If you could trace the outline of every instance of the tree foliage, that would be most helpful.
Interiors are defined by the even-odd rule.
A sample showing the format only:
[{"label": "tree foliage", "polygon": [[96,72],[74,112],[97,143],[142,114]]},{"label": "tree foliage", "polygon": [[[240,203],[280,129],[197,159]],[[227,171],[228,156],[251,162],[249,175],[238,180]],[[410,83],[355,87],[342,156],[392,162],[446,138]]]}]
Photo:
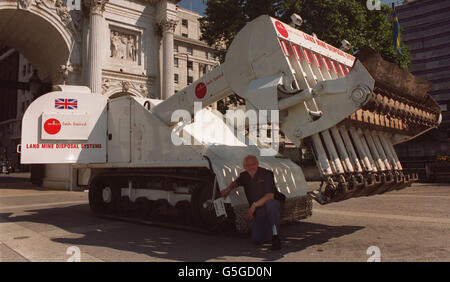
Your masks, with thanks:
[{"label": "tree foliage", "polygon": [[202,37],[210,46],[214,46],[223,61],[225,52],[236,34],[250,21],[262,14],[267,14],[289,24],[291,14],[296,13],[303,17],[304,22],[300,29],[310,34],[315,33],[318,38],[334,46],[340,47],[342,39],[348,40],[353,45],[348,52],[354,54],[365,45],[369,45],[380,53],[387,60],[395,63],[405,70],[410,66],[410,53],[405,44],[401,42],[402,56],[398,56],[392,45],[392,8],[382,4],[382,10],[367,10],[366,0],[286,0],[282,1],[272,0],[208,0],[204,18],[200,18]]}]

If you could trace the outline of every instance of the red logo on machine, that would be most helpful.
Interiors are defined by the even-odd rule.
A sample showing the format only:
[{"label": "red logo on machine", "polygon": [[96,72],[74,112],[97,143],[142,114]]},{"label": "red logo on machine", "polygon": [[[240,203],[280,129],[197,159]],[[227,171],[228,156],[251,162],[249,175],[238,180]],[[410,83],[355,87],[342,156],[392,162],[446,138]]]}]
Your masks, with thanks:
[{"label": "red logo on machine", "polygon": [[275,24],[275,26],[277,30],[282,36],[286,38],[288,37],[288,33],[286,29],[283,24],[279,21],[276,21]]},{"label": "red logo on machine", "polygon": [[51,135],[57,134],[60,131],[61,127],[61,123],[56,119],[50,118],[52,119],[48,119],[44,124],[44,128],[45,132],[46,132]]},{"label": "red logo on machine", "polygon": [[205,83],[201,82],[197,84],[195,88],[195,94],[198,99],[203,99],[205,96],[207,92],[207,87]]}]

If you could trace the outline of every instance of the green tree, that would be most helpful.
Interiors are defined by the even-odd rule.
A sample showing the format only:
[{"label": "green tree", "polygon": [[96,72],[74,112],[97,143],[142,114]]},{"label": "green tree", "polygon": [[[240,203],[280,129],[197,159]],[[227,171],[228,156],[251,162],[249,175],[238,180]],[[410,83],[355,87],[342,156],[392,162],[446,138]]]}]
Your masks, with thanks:
[{"label": "green tree", "polygon": [[272,0],[208,0],[204,18],[200,19],[200,25],[203,39],[210,45],[215,47],[222,61],[228,47],[239,30],[243,28],[246,23],[263,14],[267,14],[286,22],[290,22],[290,14],[297,13],[305,20],[301,28],[304,32],[317,34],[318,38],[339,48],[343,39],[347,40],[353,45],[349,51],[352,55],[365,45],[369,45],[380,53],[387,60],[395,63],[405,70],[410,66],[410,53],[405,44],[401,42],[402,56],[398,56],[392,45],[392,24],[391,20],[392,9],[386,5],[382,5],[382,10],[367,10],[366,0],[286,0],[282,1]]}]

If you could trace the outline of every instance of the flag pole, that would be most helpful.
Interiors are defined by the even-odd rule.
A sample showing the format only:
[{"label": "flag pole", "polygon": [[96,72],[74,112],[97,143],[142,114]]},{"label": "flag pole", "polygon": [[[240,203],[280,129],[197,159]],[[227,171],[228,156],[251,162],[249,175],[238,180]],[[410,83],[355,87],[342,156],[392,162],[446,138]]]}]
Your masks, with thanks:
[{"label": "flag pole", "polygon": [[[395,29],[396,20],[395,19],[395,15],[397,18],[397,24],[398,22],[398,14],[396,14],[396,12],[394,2],[390,3],[392,4],[393,14],[393,23],[394,27],[393,28]],[[400,54],[398,50],[399,46],[395,46],[396,48],[395,52],[397,57],[400,58],[401,56],[401,52]],[[399,26],[398,25],[398,29],[397,33],[398,31],[397,37],[399,36],[400,30]]]}]

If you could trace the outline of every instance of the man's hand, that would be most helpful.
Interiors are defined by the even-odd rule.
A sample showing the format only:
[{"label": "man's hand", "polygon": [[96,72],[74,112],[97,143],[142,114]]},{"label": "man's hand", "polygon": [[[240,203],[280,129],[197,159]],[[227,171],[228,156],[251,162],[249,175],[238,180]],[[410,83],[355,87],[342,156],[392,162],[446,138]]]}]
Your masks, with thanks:
[{"label": "man's hand", "polygon": [[256,209],[256,205],[253,203],[249,209],[246,216],[249,221],[251,221],[254,217],[254,213]]},{"label": "man's hand", "polygon": [[228,188],[225,189],[220,191],[221,197],[225,199],[228,195],[230,192],[228,189]]},{"label": "man's hand", "polygon": [[231,190],[237,187],[237,185],[234,181],[225,189],[220,191],[221,197],[225,198],[224,199],[230,194]]}]

